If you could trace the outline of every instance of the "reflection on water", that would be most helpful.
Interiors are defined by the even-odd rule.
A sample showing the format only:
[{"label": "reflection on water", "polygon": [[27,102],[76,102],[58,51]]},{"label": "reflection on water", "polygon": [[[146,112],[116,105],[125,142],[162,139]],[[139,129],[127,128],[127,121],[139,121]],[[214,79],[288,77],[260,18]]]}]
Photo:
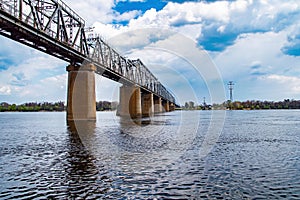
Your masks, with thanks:
[{"label": "reflection on water", "polygon": [[69,137],[68,152],[69,152],[66,157],[66,160],[68,164],[64,170],[66,173],[66,179],[68,183],[68,195],[63,195],[66,197],[80,197],[85,198],[105,193],[110,188],[102,184],[101,184],[100,180],[108,179],[106,175],[99,177],[99,171],[105,171],[101,166],[97,166],[96,160],[94,156],[90,154],[83,144],[80,137],[78,133],[83,132],[87,135],[91,135],[95,133],[95,122],[90,122],[80,121],[78,122],[68,122]]},{"label": "reflection on water", "polygon": [[[216,141],[212,136],[207,136],[208,131],[214,132],[222,122],[222,116],[215,112],[217,121],[211,122],[212,112],[208,111],[192,112],[185,111],[164,114],[131,122],[115,116],[113,112],[98,113],[97,122],[88,122],[78,121],[65,125],[65,113],[0,113],[1,132],[0,137],[0,199],[145,199],[257,199],[300,199],[300,122],[298,118],[300,111],[228,111],[222,133]],[[200,154],[205,144],[217,141],[206,158]]]},{"label": "reflection on water", "polygon": [[153,118],[146,117],[142,118],[137,118],[131,119],[133,118],[125,116],[121,116],[120,115],[119,120],[120,125],[124,126],[126,129],[126,126],[130,127],[141,126],[146,126],[152,123],[154,123]]}]

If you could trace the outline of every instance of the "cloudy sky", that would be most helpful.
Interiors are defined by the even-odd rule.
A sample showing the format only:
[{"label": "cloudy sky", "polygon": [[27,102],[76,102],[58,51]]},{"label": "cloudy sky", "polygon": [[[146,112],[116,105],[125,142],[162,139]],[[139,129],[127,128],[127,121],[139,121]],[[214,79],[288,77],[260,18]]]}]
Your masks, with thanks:
[{"label": "cloudy sky", "polygon": [[[190,100],[201,104],[204,96],[208,102],[222,102],[228,98],[227,81],[234,81],[234,100],[267,100],[300,99],[300,0],[248,0],[226,1],[142,0],[64,0],[69,6],[85,19],[87,26],[94,27],[94,32],[99,34],[123,55],[131,59],[140,58],[144,63],[175,96],[180,104]],[[0,102],[20,103],[30,101],[66,101],[66,82],[67,74],[65,70],[67,63],[54,58],[0,36]],[[118,100],[118,84],[97,75],[97,100]]]}]

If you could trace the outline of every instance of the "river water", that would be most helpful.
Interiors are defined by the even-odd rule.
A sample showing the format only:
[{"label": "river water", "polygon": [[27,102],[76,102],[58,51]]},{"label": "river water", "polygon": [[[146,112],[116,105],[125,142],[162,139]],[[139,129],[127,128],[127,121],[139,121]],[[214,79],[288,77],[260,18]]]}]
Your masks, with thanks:
[{"label": "river water", "polygon": [[64,113],[0,113],[0,199],[184,199],[300,199],[300,110],[268,110],[266,111],[178,111],[164,114],[134,122],[129,122],[116,116],[114,112],[97,112],[97,123],[91,122],[87,123],[79,122],[66,125]]}]

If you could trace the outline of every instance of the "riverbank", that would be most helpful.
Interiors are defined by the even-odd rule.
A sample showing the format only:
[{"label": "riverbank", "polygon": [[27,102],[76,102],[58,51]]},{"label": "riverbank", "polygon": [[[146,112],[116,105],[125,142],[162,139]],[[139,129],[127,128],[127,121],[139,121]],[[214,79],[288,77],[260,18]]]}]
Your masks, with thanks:
[{"label": "riverbank", "polygon": [[[17,105],[18,104],[8,104],[10,103],[4,102],[0,103],[0,112],[61,112],[66,111],[66,106],[64,102],[62,101],[58,101],[60,102],[44,102],[40,103],[36,102],[30,102]],[[118,103],[119,102],[99,101],[97,102],[96,103],[96,110],[99,111],[112,111],[117,109]]]}]

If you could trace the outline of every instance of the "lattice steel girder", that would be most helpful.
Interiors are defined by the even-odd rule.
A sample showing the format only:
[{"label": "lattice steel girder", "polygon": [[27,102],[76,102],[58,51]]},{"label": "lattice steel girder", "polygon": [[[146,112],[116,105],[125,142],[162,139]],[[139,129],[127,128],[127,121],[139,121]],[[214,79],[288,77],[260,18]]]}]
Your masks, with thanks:
[{"label": "lattice steel girder", "polygon": [[95,62],[99,63],[103,66],[107,68],[105,72],[104,76],[108,76],[109,72],[114,73],[120,78],[125,78],[131,82],[138,85],[146,90],[150,91],[157,94],[163,98],[175,103],[175,99],[158,80],[143,63],[139,59],[135,60],[130,60],[123,57],[113,49],[99,37],[94,38],[88,38],[89,49],[91,57],[90,58]]},{"label": "lattice steel girder", "polygon": [[[1,6],[1,12],[3,11],[10,15],[11,19],[17,23],[17,19],[25,26],[33,28],[33,32],[37,32],[41,34],[44,34],[52,38],[66,46],[70,47],[75,50],[84,55],[89,55],[84,31],[85,21],[63,2],[59,0],[20,0],[8,1],[0,0]],[[65,61],[70,61],[70,59],[64,58]]]}]

